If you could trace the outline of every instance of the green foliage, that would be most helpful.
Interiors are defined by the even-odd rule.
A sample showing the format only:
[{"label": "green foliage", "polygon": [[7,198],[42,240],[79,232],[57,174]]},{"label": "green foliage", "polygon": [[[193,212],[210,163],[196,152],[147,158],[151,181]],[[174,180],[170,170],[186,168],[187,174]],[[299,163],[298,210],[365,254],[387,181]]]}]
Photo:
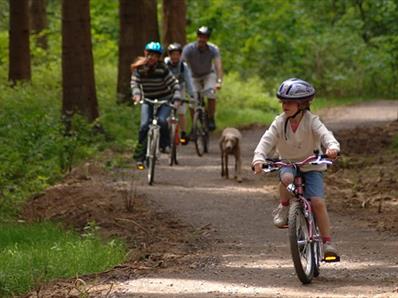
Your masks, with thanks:
[{"label": "green foliage", "polygon": [[395,0],[377,1],[370,0],[358,1],[335,1],[277,0],[190,0],[188,4],[189,29],[189,40],[195,40],[195,29],[202,24],[214,28],[211,40],[220,47],[226,71],[238,72],[243,79],[256,74],[263,79],[265,88],[273,93],[277,84],[289,77],[299,77],[311,81],[317,88],[318,94],[332,96],[365,96],[369,97],[380,96],[392,98],[397,96],[398,75],[396,70],[398,66],[398,22],[398,6]]},{"label": "green foliage", "polygon": [[100,61],[109,61],[116,64],[116,61],[118,50],[119,26],[118,5],[118,1],[91,0],[90,3],[91,22],[93,46],[95,51],[95,57]]},{"label": "green foliage", "polygon": [[6,82],[6,76],[5,72],[0,72],[0,191],[0,213],[2,217],[8,217],[14,215],[18,210],[17,205],[33,194],[41,191],[62,177],[66,171],[83,160],[93,156],[100,151],[108,147],[120,150],[132,150],[137,134],[137,125],[132,119],[131,107],[115,105],[116,75],[115,67],[106,64],[96,68],[98,97],[101,110],[101,118],[98,119],[105,131],[105,135],[93,133],[93,124],[89,124],[81,117],[75,116],[72,122],[72,130],[69,136],[64,136],[64,127],[61,121],[61,85],[59,64],[52,63],[42,66],[34,66],[32,84],[22,84],[11,89]]},{"label": "green foliage", "polygon": [[63,231],[55,225],[47,223],[37,224],[20,224],[2,224],[0,228],[0,270],[0,296],[11,296],[21,294],[43,283],[56,278],[63,278],[103,271],[125,260],[125,248],[123,244],[114,240],[102,244],[96,235],[95,225],[88,226],[82,238],[75,233]]},{"label": "green foliage", "polygon": [[217,116],[218,128],[222,129],[229,126],[238,127],[246,126],[254,123],[261,124],[270,123],[279,111],[280,110],[278,100],[272,97],[265,92],[262,82],[258,77],[253,77],[245,81],[240,80],[238,73],[230,73],[224,77],[224,84],[225,88],[221,89],[218,100]]}]

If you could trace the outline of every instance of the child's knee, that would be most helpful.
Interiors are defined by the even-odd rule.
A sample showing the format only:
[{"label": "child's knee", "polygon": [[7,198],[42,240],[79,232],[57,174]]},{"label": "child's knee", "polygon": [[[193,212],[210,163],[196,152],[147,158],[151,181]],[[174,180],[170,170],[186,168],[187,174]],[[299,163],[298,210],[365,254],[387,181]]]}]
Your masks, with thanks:
[{"label": "child's knee", "polygon": [[289,185],[289,184],[293,183],[294,179],[294,176],[290,173],[285,173],[283,174],[282,174],[280,178],[281,182],[285,185]]}]

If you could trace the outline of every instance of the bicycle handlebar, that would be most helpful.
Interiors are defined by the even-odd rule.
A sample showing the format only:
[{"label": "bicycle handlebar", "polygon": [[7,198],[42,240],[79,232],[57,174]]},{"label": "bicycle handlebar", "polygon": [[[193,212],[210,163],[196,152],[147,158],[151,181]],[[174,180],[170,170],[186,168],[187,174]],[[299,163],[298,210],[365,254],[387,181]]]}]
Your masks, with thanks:
[{"label": "bicycle handlebar", "polygon": [[[265,173],[268,173],[273,172],[278,170],[282,167],[300,167],[307,164],[317,165],[321,165],[324,164],[329,165],[333,164],[333,161],[329,159],[329,156],[325,154],[320,154],[316,151],[314,151],[314,155],[312,155],[308,157],[301,161],[296,162],[284,161],[280,159],[266,159],[267,163],[262,164],[262,168]],[[254,166],[252,166],[252,170],[254,171]]]}]

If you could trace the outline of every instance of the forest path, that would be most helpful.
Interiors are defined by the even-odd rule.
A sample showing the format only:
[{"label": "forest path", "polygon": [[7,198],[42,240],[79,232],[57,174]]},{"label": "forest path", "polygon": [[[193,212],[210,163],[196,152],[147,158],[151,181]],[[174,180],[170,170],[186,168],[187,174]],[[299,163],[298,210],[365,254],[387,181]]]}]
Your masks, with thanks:
[{"label": "forest path", "polygon": [[[303,286],[296,277],[290,255],[287,236],[287,231],[273,228],[271,213],[277,204],[275,175],[267,177],[254,176],[250,169],[250,165],[254,149],[265,129],[242,130],[243,138],[243,182],[240,184],[233,180],[225,180],[220,175],[220,159],[217,144],[217,135],[212,136],[210,153],[202,158],[196,156],[193,145],[181,148],[179,155],[180,165],[170,168],[164,155],[156,170],[155,184],[149,188],[146,183],[146,174],[140,177],[138,191],[145,193],[148,199],[156,202],[161,209],[174,214],[183,221],[188,223],[199,229],[205,227],[210,230],[209,240],[212,244],[210,248],[196,256],[196,261],[190,266],[152,272],[144,276],[114,285],[110,297],[337,297],[341,296],[388,297],[398,296],[398,236],[388,233],[380,233],[357,222],[351,218],[330,212],[335,242],[341,253],[342,262],[333,264],[322,264],[320,277],[314,279],[311,285]],[[320,113],[323,120],[330,129],[353,128],[359,125],[378,125],[383,122],[396,120],[398,112],[398,101],[378,101],[349,107],[329,109]]]}]

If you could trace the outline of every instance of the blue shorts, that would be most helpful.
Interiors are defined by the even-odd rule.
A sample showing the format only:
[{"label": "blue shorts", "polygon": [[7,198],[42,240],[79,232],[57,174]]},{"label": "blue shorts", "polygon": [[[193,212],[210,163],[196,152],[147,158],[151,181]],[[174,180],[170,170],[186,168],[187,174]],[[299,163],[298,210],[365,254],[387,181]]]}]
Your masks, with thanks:
[{"label": "blue shorts", "polygon": [[[319,171],[309,171],[307,172],[300,172],[300,174],[304,179],[305,186],[304,191],[304,196],[309,199],[315,197],[323,198],[324,196],[323,172]],[[280,178],[282,174],[287,173],[291,173],[294,177],[296,173],[296,169],[292,167],[284,167],[279,170],[279,174]]]}]

